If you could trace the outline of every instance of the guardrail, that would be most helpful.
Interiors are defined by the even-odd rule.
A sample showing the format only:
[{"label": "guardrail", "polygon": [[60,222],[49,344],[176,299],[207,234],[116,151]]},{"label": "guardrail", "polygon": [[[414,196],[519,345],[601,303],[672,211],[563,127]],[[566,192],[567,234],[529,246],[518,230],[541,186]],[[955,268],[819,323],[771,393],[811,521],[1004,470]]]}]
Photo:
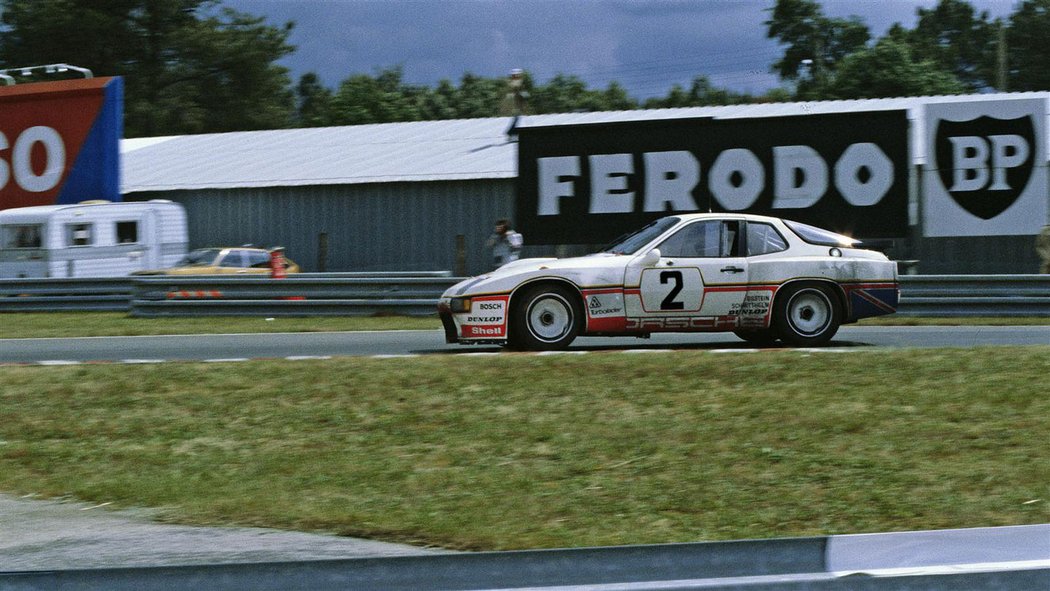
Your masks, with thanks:
[{"label": "guardrail", "polygon": [[444,291],[459,280],[446,274],[441,276],[383,275],[335,276],[294,276],[279,280],[244,277],[233,280],[214,277],[180,278],[174,281],[172,277],[136,278],[133,283],[134,290],[130,308],[131,315],[137,317],[200,316],[352,316],[389,314],[414,316],[436,314],[436,302]]},{"label": "guardrail", "polygon": [[239,315],[262,316],[367,315],[384,314],[428,315],[434,313],[437,299],[444,290],[459,280],[446,271],[426,272],[360,272],[296,274],[277,281],[265,276],[232,275],[226,276],[141,276],[114,278],[49,279],[0,279],[0,312],[118,311],[141,317],[172,316]]},{"label": "guardrail", "polygon": [[[378,314],[429,315],[434,313],[437,300],[442,292],[460,279],[445,271],[432,272],[354,273],[297,274],[281,280],[248,276],[149,276],[103,279],[0,279],[0,312],[103,311],[127,311],[135,317],[232,315],[267,316],[374,315]],[[968,317],[1050,316],[1050,275],[901,275],[901,300],[898,314],[906,316]]]},{"label": "guardrail", "polygon": [[53,312],[76,311],[128,311],[130,304],[132,287],[130,278],[115,278],[75,279],[0,279],[0,312]]},{"label": "guardrail", "polygon": [[318,561],[25,572],[0,572],[0,591],[40,591],[56,589],[91,591],[140,591],[152,589],[195,589],[199,591],[340,590],[397,591],[490,591],[528,588],[533,590],[650,591],[734,590],[763,591],[847,590],[860,591],[948,591],[987,589],[1026,591],[1050,588],[1050,525],[996,528],[723,542],[451,554]]},{"label": "guardrail", "polygon": [[912,316],[949,317],[984,316],[1000,317],[1035,316],[1050,316],[1050,275],[900,275],[901,299],[897,314]]}]

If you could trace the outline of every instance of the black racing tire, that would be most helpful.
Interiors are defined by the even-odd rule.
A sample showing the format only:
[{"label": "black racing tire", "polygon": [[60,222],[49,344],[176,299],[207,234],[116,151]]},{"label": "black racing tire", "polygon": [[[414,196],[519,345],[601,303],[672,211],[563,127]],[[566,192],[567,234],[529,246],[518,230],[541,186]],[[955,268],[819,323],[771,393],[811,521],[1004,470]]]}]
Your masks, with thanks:
[{"label": "black racing tire", "polygon": [[829,342],[837,332],[842,319],[842,310],[838,298],[829,286],[817,283],[803,283],[789,286],[776,296],[773,312],[773,326],[776,333],[785,344],[792,346],[822,346]]},{"label": "black racing tire", "polygon": [[773,328],[767,328],[765,329],[739,329],[734,331],[735,335],[750,344],[761,347],[766,347],[774,345],[778,339],[778,335]]},{"label": "black racing tire", "polygon": [[579,295],[567,286],[555,284],[542,284],[535,286],[524,288],[522,292],[514,297],[511,312],[508,346],[515,349],[535,351],[550,350],[561,350],[567,348],[582,330],[584,318]]}]

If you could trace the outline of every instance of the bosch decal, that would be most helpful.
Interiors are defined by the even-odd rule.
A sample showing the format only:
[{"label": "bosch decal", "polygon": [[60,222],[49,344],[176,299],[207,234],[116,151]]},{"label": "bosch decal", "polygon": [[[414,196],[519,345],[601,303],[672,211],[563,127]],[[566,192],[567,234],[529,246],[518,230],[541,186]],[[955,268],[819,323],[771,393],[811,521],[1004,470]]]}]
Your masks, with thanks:
[{"label": "bosch decal", "polygon": [[120,200],[119,171],[119,141],[122,135],[122,82],[120,78],[93,78],[89,79],[26,84],[0,87],[0,209],[28,206],[73,203],[90,199]]},{"label": "bosch decal", "polygon": [[782,215],[854,236],[904,236],[907,232],[908,123],[905,111],[751,119],[687,119],[525,128],[519,129],[518,225],[534,244],[601,243],[667,213],[707,211]]},{"label": "bosch decal", "polygon": [[926,236],[1016,235],[1036,234],[1047,219],[1046,99],[1024,99],[926,105],[927,162],[924,174]]}]

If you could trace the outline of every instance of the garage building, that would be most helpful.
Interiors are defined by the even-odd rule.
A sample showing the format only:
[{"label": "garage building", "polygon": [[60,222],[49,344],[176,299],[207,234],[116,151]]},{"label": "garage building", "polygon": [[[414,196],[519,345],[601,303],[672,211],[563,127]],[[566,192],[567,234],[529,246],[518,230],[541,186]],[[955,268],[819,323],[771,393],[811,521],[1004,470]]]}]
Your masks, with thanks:
[{"label": "garage building", "polygon": [[[906,204],[906,228],[896,236],[865,235],[897,260],[919,261],[910,267],[922,273],[1030,273],[1038,268],[1033,232],[1027,227],[979,236],[980,224],[957,235],[924,232],[926,183],[937,174],[927,155],[926,105],[962,105],[990,109],[1023,104],[1043,109],[1031,137],[1030,175],[1044,191],[1031,210],[1040,224],[1048,223],[1046,115],[1047,93],[1014,94],[769,104],[653,110],[421,122],[130,139],[122,141],[122,191],[125,200],[172,199],[186,206],[191,247],[249,244],[283,247],[307,271],[359,271],[450,270],[457,274],[477,274],[491,268],[484,244],[496,218],[516,218],[522,211],[520,166],[535,170],[535,161],[522,160],[518,146],[528,144],[532,155],[545,136],[568,142],[599,129],[625,129],[663,145],[659,134],[693,124],[718,133],[735,121],[761,128],[789,121],[804,132],[794,143],[805,145],[829,133],[826,122],[847,116],[861,122],[899,113],[906,149],[900,197]],[[579,254],[609,239],[589,217],[561,221],[580,236],[569,244],[538,244],[524,227],[527,256]],[[996,139],[1025,135],[992,131],[989,144],[1007,165],[1020,168],[1017,141],[1002,148]],[[701,185],[710,177],[713,162],[703,161],[697,166]],[[724,133],[716,140],[731,150],[736,139]],[[801,209],[771,212],[787,219]],[[533,229],[547,218],[530,216]],[[977,180],[958,175],[956,185]],[[990,183],[999,178],[994,169],[986,174]],[[711,138],[699,137],[680,141],[708,142]]]}]

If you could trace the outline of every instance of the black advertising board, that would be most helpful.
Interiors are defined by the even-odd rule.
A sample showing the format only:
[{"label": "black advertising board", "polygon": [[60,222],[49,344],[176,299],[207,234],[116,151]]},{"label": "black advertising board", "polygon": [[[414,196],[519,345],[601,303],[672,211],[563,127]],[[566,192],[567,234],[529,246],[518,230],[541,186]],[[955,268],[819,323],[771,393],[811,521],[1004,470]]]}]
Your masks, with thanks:
[{"label": "black advertising board", "polygon": [[530,244],[601,244],[669,213],[708,212],[754,213],[796,220],[861,238],[906,236],[908,227],[908,122],[905,110],[742,119],[696,118],[519,128],[519,168],[515,225]]}]

